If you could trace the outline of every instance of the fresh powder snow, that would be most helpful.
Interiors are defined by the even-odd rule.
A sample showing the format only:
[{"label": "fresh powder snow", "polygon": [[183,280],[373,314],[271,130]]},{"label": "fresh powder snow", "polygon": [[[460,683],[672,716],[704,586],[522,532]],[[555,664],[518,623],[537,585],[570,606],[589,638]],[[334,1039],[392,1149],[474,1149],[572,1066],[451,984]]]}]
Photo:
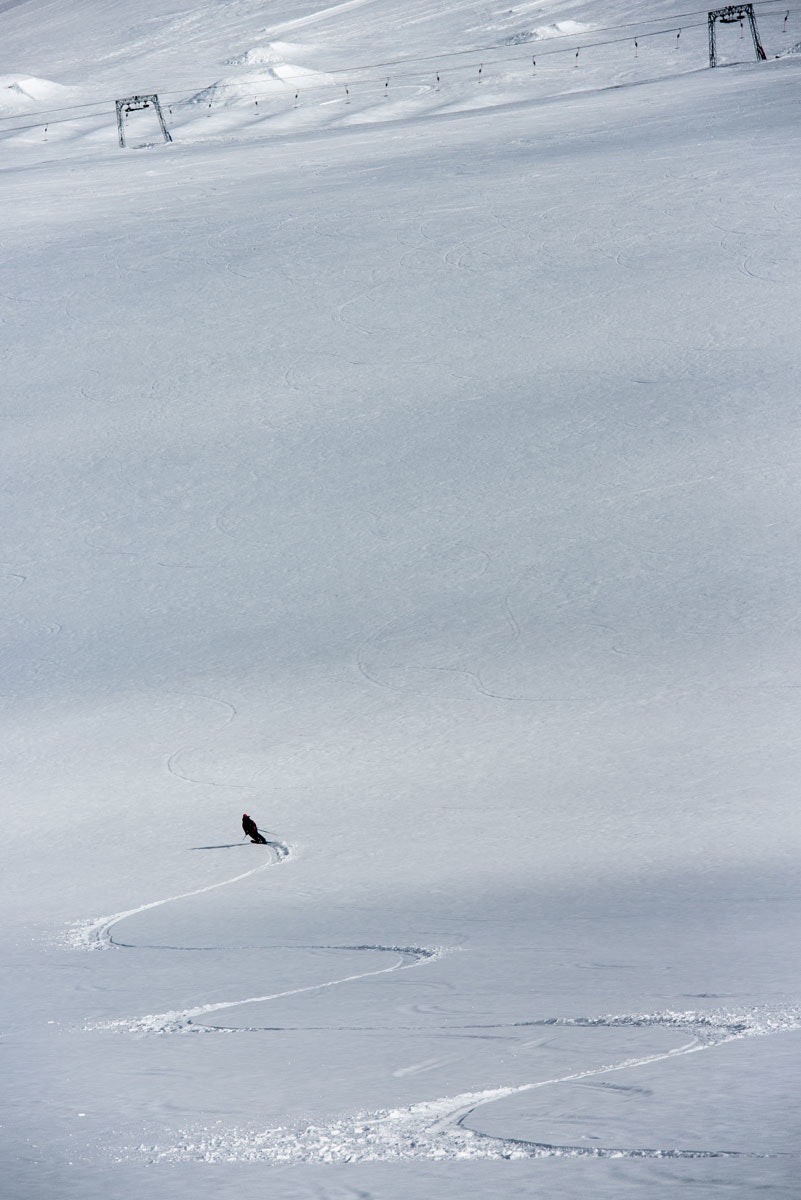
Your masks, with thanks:
[{"label": "fresh powder snow", "polygon": [[[756,3],[759,56],[745,8],[715,25],[718,66],[710,69],[707,10],[622,2],[431,5],[420,0],[99,2],[0,4],[0,301],[3,392],[2,653],[2,1179],[7,1200],[274,1197],[284,1200],[412,1200],[559,1196],[561,1200],[798,1196],[801,1159],[797,1088],[801,1051],[801,756],[800,459],[801,223],[798,188],[801,10]],[[242,838],[241,812],[252,813],[268,844]]]}]

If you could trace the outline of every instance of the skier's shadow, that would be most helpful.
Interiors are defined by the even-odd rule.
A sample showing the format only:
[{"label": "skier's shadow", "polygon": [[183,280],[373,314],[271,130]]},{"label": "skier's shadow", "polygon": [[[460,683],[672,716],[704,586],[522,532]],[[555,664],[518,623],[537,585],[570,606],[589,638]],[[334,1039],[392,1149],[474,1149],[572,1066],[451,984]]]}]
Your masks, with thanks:
[{"label": "skier's shadow", "polygon": [[242,841],[242,842],[226,844],[205,846],[193,847],[189,848],[192,850],[206,850],[228,848],[233,848],[244,847],[252,843]]}]

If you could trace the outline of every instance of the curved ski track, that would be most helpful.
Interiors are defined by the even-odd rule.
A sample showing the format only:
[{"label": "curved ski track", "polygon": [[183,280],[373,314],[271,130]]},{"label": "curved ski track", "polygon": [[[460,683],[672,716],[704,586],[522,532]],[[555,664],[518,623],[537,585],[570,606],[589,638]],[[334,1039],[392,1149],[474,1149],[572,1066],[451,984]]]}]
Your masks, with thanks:
[{"label": "curved ski track", "polygon": [[585,1019],[553,1019],[513,1023],[519,1025],[591,1027],[664,1026],[688,1032],[691,1040],[673,1049],[539,1081],[439,1098],[396,1109],[353,1114],[321,1126],[283,1127],[259,1131],[236,1128],[212,1131],[199,1126],[183,1130],[172,1145],[129,1147],[118,1161],[168,1162],[187,1161],[223,1162],[258,1161],[278,1165],[301,1163],[350,1163],[370,1161],[496,1159],[524,1159],[550,1157],[578,1157],[636,1159],[761,1159],[784,1158],[788,1155],[731,1150],[563,1145],[488,1135],[471,1128],[468,1120],[479,1107],[528,1091],[609,1074],[705,1050],[739,1038],[801,1028],[801,1006],[782,1010],[756,1009],[742,1012],[684,1013],[673,1012]]},{"label": "curved ski track", "polygon": [[259,866],[219,882],[167,897],[107,916],[76,922],[70,927],[67,937],[68,943],[76,948],[88,950],[104,949],[116,944],[111,934],[112,928],[123,920],[138,914],[169,903],[219,889],[247,878],[289,857],[290,849],[285,843],[276,840],[267,842],[271,857]]},{"label": "curved ski track", "polygon": [[[330,1163],[424,1159],[511,1159],[553,1157],[629,1158],[634,1159],[769,1158],[782,1156],[747,1151],[562,1145],[488,1135],[470,1127],[470,1117],[481,1107],[528,1091],[610,1074],[706,1050],[736,1039],[801,1028],[801,1005],[772,1008],[629,1014],[582,1018],[556,1017],[494,1025],[467,1025],[463,1028],[550,1027],[596,1028],[663,1027],[689,1034],[689,1040],[670,1050],[631,1058],[549,1079],[464,1093],[398,1108],[348,1115],[321,1126],[281,1127],[263,1130],[195,1126],[180,1132],[172,1145],[130,1146],[116,1156],[116,1161],[172,1162],[181,1161],[260,1161],[277,1165],[305,1162]],[[85,1031],[104,1029],[136,1034],[254,1033],[260,1028],[205,1025],[198,1019],[233,1008],[306,993],[414,967],[442,956],[443,949],[366,944],[318,947],[332,950],[392,953],[394,961],[386,966],[340,976],[297,988],[136,1017],[86,1023]],[[268,843],[269,861],[225,880],[71,926],[69,944],[80,949],[136,948],[135,944],[115,941],[112,931],[120,922],[156,907],[237,883],[289,857],[290,848],[278,839]]]}]

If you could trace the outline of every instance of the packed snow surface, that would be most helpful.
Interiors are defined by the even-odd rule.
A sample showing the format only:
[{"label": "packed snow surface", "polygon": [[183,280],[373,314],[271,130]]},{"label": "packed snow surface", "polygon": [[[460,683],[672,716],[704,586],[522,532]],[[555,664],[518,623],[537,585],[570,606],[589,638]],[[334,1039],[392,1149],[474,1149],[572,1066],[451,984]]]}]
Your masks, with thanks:
[{"label": "packed snow surface", "polygon": [[[0,5],[0,141],[4,511],[0,565],[3,647],[2,1107],[3,1197],[352,1200],[559,1196],[561,1200],[797,1196],[800,1173],[799,720],[801,220],[797,183],[800,13],[756,4],[761,60],[747,22],[717,25],[718,68],[708,68],[707,15],[668,1],[647,12],[624,2],[430,5],[419,0],[139,2]],[[262,827],[266,846],[242,839],[243,809]]]}]

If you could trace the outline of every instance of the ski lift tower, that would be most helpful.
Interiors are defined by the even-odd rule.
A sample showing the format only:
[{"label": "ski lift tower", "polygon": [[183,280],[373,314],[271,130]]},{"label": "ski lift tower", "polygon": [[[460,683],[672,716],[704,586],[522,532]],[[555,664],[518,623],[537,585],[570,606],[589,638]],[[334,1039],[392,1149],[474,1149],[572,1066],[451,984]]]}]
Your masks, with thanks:
[{"label": "ski lift tower", "polygon": [[754,45],[757,61],[766,60],[766,54],[760,43],[754,12],[753,4],[746,3],[737,5],[730,5],[720,9],[708,11],[709,51],[709,66],[714,68],[717,64],[715,28],[716,21],[726,24],[741,23],[747,19],[749,23]]},{"label": "ski lift tower", "polygon": [[157,94],[149,95],[135,96],[116,100],[116,107],[117,124],[120,148],[125,148],[126,144],[125,133],[125,118],[129,112],[144,110],[152,107],[158,120],[165,144],[173,140],[167,128]]}]

